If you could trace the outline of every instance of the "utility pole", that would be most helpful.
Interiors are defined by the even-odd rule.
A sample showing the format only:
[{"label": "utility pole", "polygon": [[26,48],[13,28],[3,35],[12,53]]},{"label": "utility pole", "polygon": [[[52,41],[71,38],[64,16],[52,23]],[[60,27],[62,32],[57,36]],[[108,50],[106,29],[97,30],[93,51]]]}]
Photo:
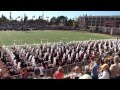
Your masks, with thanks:
[{"label": "utility pole", "polygon": [[44,26],[45,26],[44,17],[44,10],[42,13],[43,25]]}]

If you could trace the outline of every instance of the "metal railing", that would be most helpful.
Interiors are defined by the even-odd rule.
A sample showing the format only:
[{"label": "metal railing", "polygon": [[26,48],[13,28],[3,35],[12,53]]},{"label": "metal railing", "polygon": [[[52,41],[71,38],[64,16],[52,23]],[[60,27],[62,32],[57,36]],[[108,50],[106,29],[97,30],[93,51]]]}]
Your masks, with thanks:
[{"label": "metal railing", "polygon": [[[76,63],[75,63],[68,65],[62,66],[62,67],[64,70],[64,74],[67,75],[68,75],[75,66],[77,66],[82,69],[84,68],[84,66],[89,64],[91,62],[88,60],[84,61],[83,61]],[[47,76],[53,77],[53,75],[58,68],[59,67],[54,67],[56,68],[53,68],[45,70],[45,72],[44,72],[46,75]]]}]

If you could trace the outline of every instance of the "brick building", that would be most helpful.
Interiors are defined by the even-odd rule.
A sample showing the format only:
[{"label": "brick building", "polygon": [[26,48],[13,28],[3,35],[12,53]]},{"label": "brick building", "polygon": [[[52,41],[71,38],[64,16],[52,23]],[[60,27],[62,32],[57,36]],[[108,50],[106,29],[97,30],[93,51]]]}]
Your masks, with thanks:
[{"label": "brick building", "polygon": [[82,16],[78,17],[79,25],[79,27],[81,27],[85,28],[86,26],[91,27],[97,26],[104,27],[112,27],[116,28],[120,27],[120,16],[89,16],[85,15],[87,16]]}]

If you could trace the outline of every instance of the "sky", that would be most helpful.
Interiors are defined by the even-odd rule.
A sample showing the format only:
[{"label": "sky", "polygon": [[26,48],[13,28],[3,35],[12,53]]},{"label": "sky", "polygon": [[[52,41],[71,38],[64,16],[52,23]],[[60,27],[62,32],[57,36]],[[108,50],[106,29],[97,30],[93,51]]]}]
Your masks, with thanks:
[{"label": "sky", "polygon": [[[86,13],[89,17],[89,15],[96,16],[97,15],[98,16],[102,16],[102,15],[106,16],[119,15],[120,15],[120,11],[44,11],[44,19],[46,19],[46,17],[50,17],[47,19],[49,19],[54,16],[56,17],[59,16],[63,15],[68,17],[69,18],[75,18],[81,16],[83,16],[83,14],[86,15]],[[34,16],[36,16],[37,19],[39,16],[42,16],[43,11],[11,11],[12,13],[12,18],[14,19],[18,17],[19,16],[24,17],[24,13],[25,14],[29,17],[27,18],[30,19]],[[0,11],[0,17],[2,14],[5,15],[8,19],[10,15],[10,11]]]}]

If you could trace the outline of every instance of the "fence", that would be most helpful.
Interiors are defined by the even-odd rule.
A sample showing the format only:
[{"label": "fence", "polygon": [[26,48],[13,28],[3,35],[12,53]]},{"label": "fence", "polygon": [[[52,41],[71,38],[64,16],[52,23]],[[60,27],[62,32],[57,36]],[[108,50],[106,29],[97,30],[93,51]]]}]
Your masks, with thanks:
[{"label": "fence", "polygon": [[[76,63],[68,65],[62,67],[64,70],[64,74],[67,75],[71,72],[71,68],[72,69],[76,66],[80,67],[82,70],[84,67],[84,66],[89,64],[91,62],[88,60],[85,61]],[[55,67],[55,68],[45,70],[45,72],[44,72],[48,78],[50,76],[52,80],[53,78],[54,80],[53,75],[58,68],[59,67]],[[20,79],[22,77],[19,75],[15,75],[10,78],[13,78]],[[66,78],[67,78],[67,77],[66,76]]]},{"label": "fence", "polygon": [[106,27],[108,28],[103,27],[99,27],[99,31],[102,33],[114,35],[120,35],[120,28],[114,28]]},{"label": "fence", "polygon": [[[84,66],[89,64],[90,62],[91,61],[87,60],[85,61],[84,61],[72,64],[63,66],[62,68],[64,69],[64,74],[68,75],[71,71],[71,69],[72,69],[76,66],[80,67],[82,70],[84,67]],[[53,68],[45,70],[46,77],[47,76],[53,77],[53,75],[58,68],[59,67],[54,67],[56,68]]]}]

